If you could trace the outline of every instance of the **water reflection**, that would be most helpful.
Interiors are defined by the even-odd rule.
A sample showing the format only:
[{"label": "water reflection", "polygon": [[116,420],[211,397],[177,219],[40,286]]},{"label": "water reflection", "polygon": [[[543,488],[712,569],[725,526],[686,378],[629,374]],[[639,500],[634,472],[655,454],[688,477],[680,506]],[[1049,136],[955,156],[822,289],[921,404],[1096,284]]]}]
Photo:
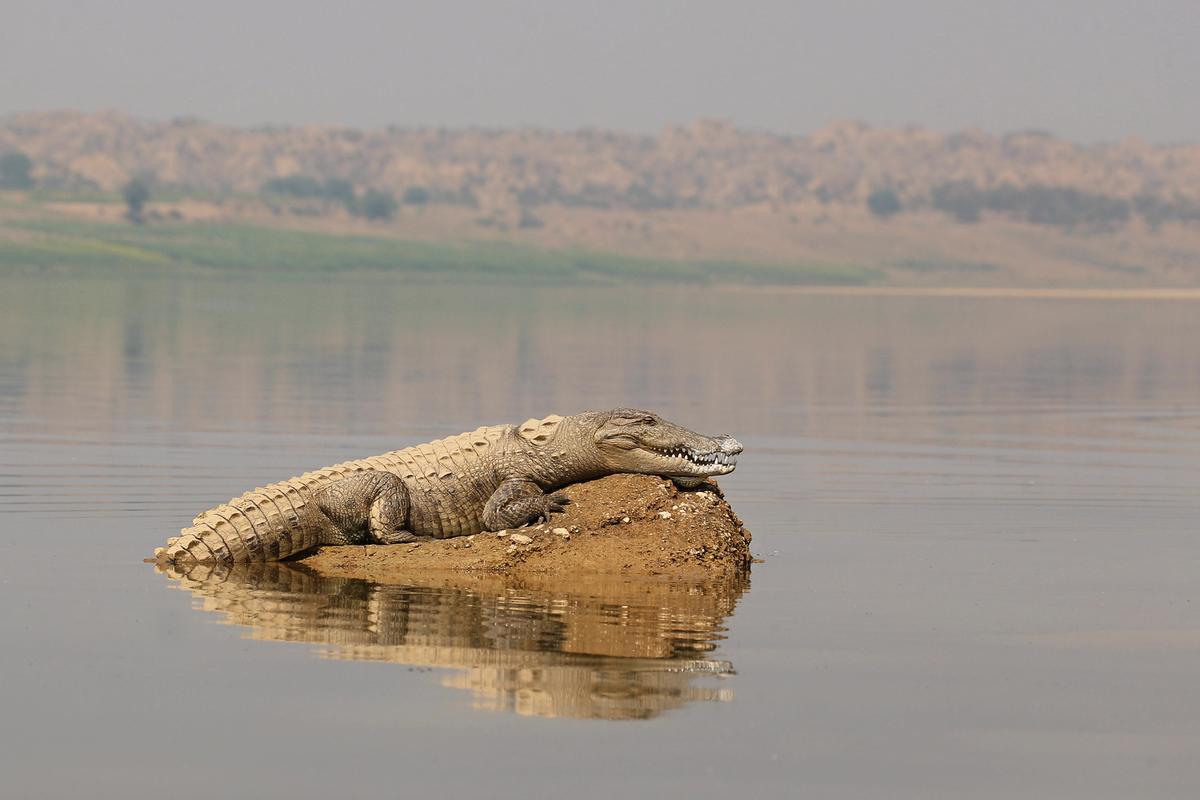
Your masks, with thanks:
[{"label": "water reflection", "polygon": [[[232,296],[218,279],[138,276],[137,281],[74,275],[69,282],[36,275],[6,276],[0,298],[0,420],[8,404],[23,423],[102,434],[110,420],[150,419],[175,432],[200,430],[365,433],[409,431],[418,423],[433,433],[541,414],[636,402],[689,421],[696,429],[737,427],[738,434],[822,435],[871,440],[932,431],[946,437],[991,427],[995,412],[1013,411],[1009,427],[1020,433],[1060,435],[1072,424],[1049,412],[1064,408],[1166,404],[1200,394],[1200,363],[1194,302],[1003,300],[975,298],[825,297],[774,291],[607,287],[556,287],[423,285],[389,276],[345,275],[333,280],[249,274]],[[878,422],[899,411],[928,417],[905,427]]]},{"label": "water reflection", "polygon": [[443,685],[471,691],[477,709],[512,711],[523,715],[621,720],[650,718],[693,701],[729,701],[733,691],[703,679],[733,675],[731,663],[709,657],[725,631],[724,623],[748,585],[748,575],[733,575],[705,582],[671,583],[610,577],[534,578],[515,581],[492,575],[423,575],[388,584],[348,577],[323,576],[307,568],[279,562],[224,569],[194,568],[187,575],[168,567],[171,586],[192,592],[199,608],[218,615],[222,623],[248,627],[252,639],[318,643],[322,657],[457,669],[442,680]]}]

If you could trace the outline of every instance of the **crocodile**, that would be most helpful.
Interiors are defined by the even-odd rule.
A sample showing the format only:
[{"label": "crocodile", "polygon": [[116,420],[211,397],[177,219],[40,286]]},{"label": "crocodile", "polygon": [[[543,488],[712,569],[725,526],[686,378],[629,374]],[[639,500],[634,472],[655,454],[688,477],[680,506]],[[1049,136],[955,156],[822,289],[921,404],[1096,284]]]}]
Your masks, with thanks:
[{"label": "crocodile", "polygon": [[153,560],[160,565],[281,561],[321,545],[396,544],[461,536],[519,527],[560,512],[569,499],[559,488],[616,473],[652,474],[671,479],[684,488],[693,488],[708,478],[733,472],[743,446],[730,435],[703,436],[645,410],[621,408],[528,420],[520,425],[496,425],[363,459],[345,462],[251,491],[200,514],[188,528],[156,550]]}]

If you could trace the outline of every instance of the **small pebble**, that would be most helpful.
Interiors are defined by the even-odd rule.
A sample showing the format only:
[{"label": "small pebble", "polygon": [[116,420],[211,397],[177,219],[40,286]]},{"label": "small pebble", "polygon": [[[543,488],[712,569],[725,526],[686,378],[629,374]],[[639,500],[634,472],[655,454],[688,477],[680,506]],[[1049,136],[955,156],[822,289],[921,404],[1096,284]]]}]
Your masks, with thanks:
[{"label": "small pebble", "polygon": [[556,527],[551,532],[557,535],[569,538],[570,532],[568,529],[561,527]]},{"label": "small pebble", "polygon": [[627,524],[631,522],[631,521],[630,517],[626,516],[621,519],[622,524]]},{"label": "small pebble", "polygon": [[506,554],[511,555],[517,553],[518,549],[516,545],[510,545],[506,550]]},{"label": "small pebble", "polygon": [[502,539],[509,536],[509,532],[506,530],[502,530],[495,533],[497,537]]},{"label": "small pebble", "polygon": [[668,511],[660,511],[657,516],[664,520],[672,518],[672,514]]},{"label": "small pebble", "polygon": [[519,544],[528,544],[532,542],[532,538],[523,534],[513,534],[509,537],[512,542]]},{"label": "small pebble", "polygon": [[470,548],[472,547],[472,543],[470,540],[466,540],[468,541],[463,542],[462,547],[466,549]]}]

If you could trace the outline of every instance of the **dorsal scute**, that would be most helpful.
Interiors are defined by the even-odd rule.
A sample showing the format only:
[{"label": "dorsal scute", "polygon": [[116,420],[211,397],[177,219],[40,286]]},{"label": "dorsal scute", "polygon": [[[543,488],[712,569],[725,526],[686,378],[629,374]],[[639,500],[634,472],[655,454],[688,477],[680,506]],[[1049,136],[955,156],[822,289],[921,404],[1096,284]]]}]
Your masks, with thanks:
[{"label": "dorsal scute", "polygon": [[563,419],[560,415],[552,414],[544,418],[540,419],[531,418],[518,426],[518,434],[528,440],[539,444],[544,443],[553,438]]}]

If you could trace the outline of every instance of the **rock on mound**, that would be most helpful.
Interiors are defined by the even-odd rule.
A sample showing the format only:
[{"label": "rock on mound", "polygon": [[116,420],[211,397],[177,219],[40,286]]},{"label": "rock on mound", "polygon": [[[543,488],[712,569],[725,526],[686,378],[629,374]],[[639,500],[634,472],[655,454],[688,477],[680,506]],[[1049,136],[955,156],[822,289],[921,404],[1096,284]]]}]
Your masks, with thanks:
[{"label": "rock on mound", "polygon": [[725,500],[717,483],[709,481],[692,490],[680,490],[670,480],[644,475],[615,475],[565,488],[572,502],[563,514],[555,514],[548,523],[505,531],[405,545],[381,546],[327,546],[298,562],[323,574],[386,580],[389,573],[410,573],[414,571],[478,571],[508,574],[567,573],[692,576],[747,569],[751,561],[750,534]]}]

